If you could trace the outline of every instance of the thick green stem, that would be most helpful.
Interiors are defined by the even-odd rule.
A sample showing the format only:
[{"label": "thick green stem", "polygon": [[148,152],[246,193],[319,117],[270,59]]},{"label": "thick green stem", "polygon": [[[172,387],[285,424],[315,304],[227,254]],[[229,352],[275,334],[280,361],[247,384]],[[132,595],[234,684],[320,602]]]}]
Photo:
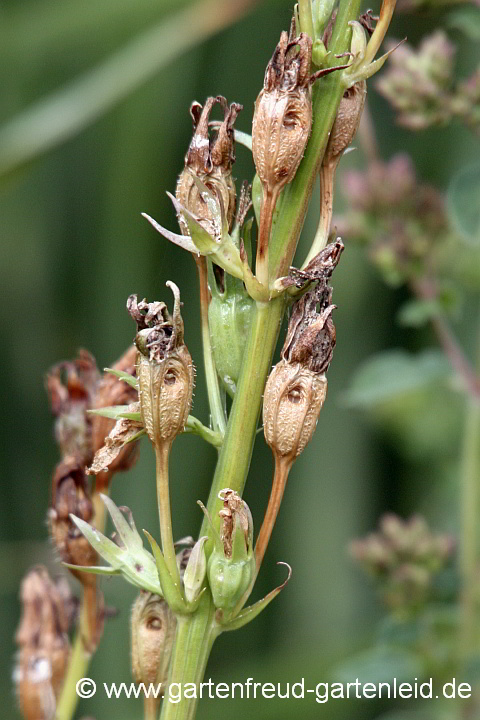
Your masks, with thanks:
[{"label": "thick green stem", "polygon": [[155,446],[156,462],[156,474],[157,496],[161,535],[162,549],[166,565],[175,584],[180,588],[181,584],[176,560],[176,556],[173,538],[169,490],[168,462],[171,445],[170,443],[164,443]]},{"label": "thick green stem", "polygon": [[[203,678],[211,649],[214,641],[218,633],[218,629],[214,619],[215,610],[209,594],[205,593],[195,614],[190,616],[183,616],[178,618],[175,642],[168,683],[169,687],[162,705],[160,720],[191,720],[195,717],[196,709],[200,693],[200,684]],[[183,693],[187,689],[187,698]],[[197,686],[193,692],[193,684]]]},{"label": "thick green stem", "polygon": [[[242,494],[250,463],[265,384],[270,367],[285,306],[282,297],[267,303],[257,303],[248,339],[235,398],[231,409],[227,431],[220,454],[209,498],[208,507],[211,518],[215,523],[217,513],[223,503],[218,498],[218,491],[227,487]],[[202,526],[201,535],[210,533],[206,518]]]}]

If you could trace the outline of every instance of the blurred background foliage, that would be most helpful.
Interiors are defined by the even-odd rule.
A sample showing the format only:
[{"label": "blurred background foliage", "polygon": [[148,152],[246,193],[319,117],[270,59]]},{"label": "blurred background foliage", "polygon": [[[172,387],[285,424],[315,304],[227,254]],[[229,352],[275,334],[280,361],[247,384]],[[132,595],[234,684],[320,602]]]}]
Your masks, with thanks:
[{"label": "blurred background foliage", "polygon": [[[198,367],[194,414],[207,422],[207,405],[203,381],[195,264],[188,255],[160,238],[139,214],[147,211],[166,226],[176,229],[176,218],[164,190],[173,190],[191,134],[190,103],[218,93],[245,105],[236,127],[250,133],[253,104],[261,86],[265,67],[282,29],[288,28],[293,4],[285,0],[216,3],[195,3],[154,0],[3,0],[0,9],[0,211],[2,239],[0,245],[2,401],[0,564],[0,693],[3,718],[19,718],[11,683],[14,629],[19,619],[18,586],[24,571],[37,561],[53,566],[45,521],[52,471],[58,458],[43,380],[48,367],[85,347],[95,354],[100,368],[111,364],[132,340],[135,331],[124,307],[129,293],[170,301],[164,282],[171,279],[181,287],[188,347]],[[314,440],[293,468],[278,523],[255,592],[260,596],[284,578],[275,561],[286,560],[293,568],[292,582],[268,611],[237,635],[223,635],[215,645],[207,673],[216,681],[297,681],[305,677],[307,687],[335,677],[334,665],[369,645],[383,611],[372,587],[347,555],[348,542],[374,527],[387,510],[405,517],[420,511],[432,527],[455,534],[457,523],[458,476],[463,400],[438,371],[430,383],[401,389],[363,413],[346,393],[359,366],[372,354],[397,347],[417,352],[436,343],[429,329],[413,330],[397,323],[397,311],[407,297],[404,289],[388,290],[359,247],[345,237],[346,251],[334,279],[338,347],[329,374],[329,394]],[[458,121],[416,133],[396,125],[393,110],[375,91],[375,80],[369,84],[369,106],[382,158],[404,151],[412,155],[418,177],[443,192],[478,153],[478,139]],[[206,501],[216,452],[193,435],[179,438],[173,448],[171,481],[175,534],[196,534],[202,518],[196,500]],[[205,701],[200,704],[199,719],[229,711],[229,717],[287,718],[301,707],[302,718],[370,718],[395,709],[395,704],[356,700],[317,705],[312,697],[303,700]],[[109,622],[90,672],[99,682],[130,681],[128,611],[136,591],[117,578],[103,583],[107,603],[120,609],[117,618]],[[138,528],[157,529],[153,456],[145,441],[137,467],[113,482],[112,499],[133,509]],[[270,488],[272,458],[259,437],[245,494],[258,530]],[[395,17],[389,37],[407,37],[413,45],[449,17],[450,9],[434,5]],[[123,720],[143,717],[140,700],[107,700],[102,692],[80,706],[79,714]],[[456,72],[461,78],[474,71],[479,54],[468,23],[452,22],[448,37],[457,45]],[[468,352],[473,350],[471,327],[475,311],[467,301],[455,327]],[[252,178],[253,165],[245,148],[237,147],[236,179]],[[303,257],[319,216],[317,201],[312,204],[298,255]],[[341,161],[337,182],[346,169],[365,167],[364,155],[358,150]],[[337,192],[336,209],[342,211],[344,200]]]}]

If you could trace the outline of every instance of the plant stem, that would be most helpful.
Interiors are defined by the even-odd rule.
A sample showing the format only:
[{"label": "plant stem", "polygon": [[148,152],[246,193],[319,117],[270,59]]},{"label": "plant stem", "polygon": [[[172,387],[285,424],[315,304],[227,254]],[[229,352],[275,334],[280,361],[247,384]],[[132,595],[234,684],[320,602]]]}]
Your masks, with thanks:
[{"label": "plant stem", "polygon": [[223,406],[217,374],[213,358],[208,319],[209,293],[207,277],[207,269],[205,256],[195,257],[199,278],[200,298],[201,328],[205,374],[206,380],[208,397],[212,423],[214,431],[224,435],[226,430],[226,422],[224,406]]},{"label": "plant stem", "polygon": [[157,496],[160,526],[162,549],[165,561],[173,581],[178,588],[182,587],[176,560],[176,556],[173,537],[169,491],[168,460],[171,446],[170,441],[162,444],[155,445],[156,465],[156,474]]},{"label": "plant stem", "polygon": [[[283,298],[279,298],[266,303],[257,303],[252,321],[235,398],[231,410],[224,442],[220,453],[208,503],[208,509],[213,522],[217,520],[216,516],[223,503],[218,498],[218,492],[227,486],[242,495],[251,459],[263,393],[285,307]],[[201,535],[210,534],[208,521],[204,519]]]},{"label": "plant stem", "polygon": [[269,287],[269,270],[268,249],[273,216],[278,195],[278,190],[272,191],[264,187],[264,194],[260,216],[260,221],[257,244],[256,266],[255,267],[257,279],[267,288]]},{"label": "plant stem", "polygon": [[302,269],[306,267],[311,260],[326,246],[329,236],[332,217],[335,173],[340,157],[333,162],[321,166],[319,174],[320,176],[320,216],[315,238],[308,254],[302,266]]},{"label": "plant stem", "polygon": [[[79,618],[78,626],[65,680],[57,705],[55,716],[55,720],[70,720],[73,716],[79,699],[76,690],[76,684],[78,680],[85,676],[93,653],[88,651],[86,647],[86,639],[90,637],[90,627],[89,616],[92,612],[89,608],[85,591]],[[99,530],[103,531],[105,526],[106,510],[97,490],[92,495],[92,502],[94,509],[94,520],[92,524]],[[102,487],[103,493],[108,490]]]},{"label": "plant stem", "polygon": [[275,455],[275,471],[274,478],[266,512],[257,540],[255,548],[256,567],[255,572],[255,577],[258,575],[278,514],[283,497],[289,473],[293,463],[293,459]]},{"label": "plant stem", "polygon": [[[205,593],[195,614],[190,616],[178,616],[175,642],[168,683],[168,690],[162,705],[160,720],[192,720],[195,716],[199,692],[199,684],[203,679],[209,655],[214,641],[218,633],[218,628],[215,622],[215,610],[209,593]],[[193,683],[197,685],[195,697],[184,697],[183,692],[186,683]],[[173,700],[177,698],[177,693],[182,693],[178,702],[172,702],[169,698],[169,692]],[[182,683],[174,686],[174,690],[170,693],[170,687],[172,683]]]}]

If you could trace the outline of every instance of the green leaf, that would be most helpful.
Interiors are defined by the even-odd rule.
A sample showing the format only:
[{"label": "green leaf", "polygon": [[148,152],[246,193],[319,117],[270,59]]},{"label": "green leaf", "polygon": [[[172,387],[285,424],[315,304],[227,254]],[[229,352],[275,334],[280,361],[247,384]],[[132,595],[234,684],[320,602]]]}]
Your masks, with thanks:
[{"label": "green leaf", "polygon": [[158,575],[163,591],[165,599],[172,610],[180,613],[184,613],[190,611],[184,599],[182,590],[174,581],[168,569],[162,552],[158,544],[152,535],[147,530],[143,531],[151,546],[155,560]]},{"label": "green leaf", "polygon": [[126,372],[117,370],[110,368],[104,368],[104,372],[110,373],[115,376],[119,379],[125,382],[134,389],[138,390],[138,379],[130,374]]},{"label": "green leaf", "polygon": [[441,313],[441,307],[439,303],[435,298],[430,300],[409,300],[402,305],[397,315],[397,319],[400,325],[408,327],[420,327],[424,325],[434,317]]},{"label": "green leaf", "polygon": [[390,350],[374,356],[366,361],[357,371],[344,397],[345,404],[355,407],[371,407],[400,395],[417,390],[435,381],[444,379],[450,375],[450,367],[448,361],[440,351],[434,350],[427,350],[414,356],[402,350]]},{"label": "green leaf", "polygon": [[141,413],[139,412],[127,412],[129,405],[119,405],[117,406],[107,406],[102,408],[87,410],[88,413],[97,415],[115,420],[124,419],[128,419],[137,422],[142,422]]},{"label": "green leaf", "polygon": [[[163,596],[161,585],[158,578],[157,568],[154,559],[150,553],[146,551],[132,519],[129,524],[121,512],[109,498],[101,496],[114,522],[124,547],[120,547],[86,522],[76,516],[70,515],[73,521],[100,556],[110,564],[112,568],[122,574],[126,580],[138,588],[147,590],[156,594]],[[93,572],[89,567],[86,572]]]},{"label": "green leaf", "polygon": [[415,678],[422,678],[424,671],[423,662],[417,655],[410,651],[402,648],[396,648],[386,645],[380,645],[372,648],[353,656],[335,669],[334,677],[336,681],[345,683],[350,682],[355,682],[357,678],[362,683],[391,683],[395,678],[397,683],[411,681]]},{"label": "green leaf", "polygon": [[461,169],[453,178],[447,191],[447,210],[451,224],[466,243],[476,246],[480,245],[480,162]]},{"label": "green leaf", "polygon": [[97,574],[107,576],[120,575],[121,571],[113,567],[105,566],[81,566],[68,563],[62,563],[62,565],[70,569],[78,571],[85,572],[91,574]]},{"label": "green leaf", "polygon": [[475,41],[480,40],[480,9],[472,5],[465,5],[450,12],[446,19],[446,23],[447,27],[461,31],[468,38]]}]

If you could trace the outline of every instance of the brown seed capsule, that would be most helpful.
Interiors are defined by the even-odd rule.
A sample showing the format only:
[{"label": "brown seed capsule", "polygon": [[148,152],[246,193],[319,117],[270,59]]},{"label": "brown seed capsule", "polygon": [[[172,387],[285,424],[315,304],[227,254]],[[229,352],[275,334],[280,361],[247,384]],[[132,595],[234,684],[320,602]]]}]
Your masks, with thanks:
[{"label": "brown seed capsule", "polygon": [[340,250],[332,245],[322,252],[320,261],[312,272],[319,279],[317,287],[303,295],[293,306],[286,339],[281,354],[281,360],[274,368],[268,379],[265,389],[263,411],[265,438],[276,456],[293,459],[301,453],[312,436],[327,392],[327,382],[325,374],[331,361],[336,340],[335,328],[331,316],[334,307],[331,303],[331,289],[326,280],[331,274],[338,261]]},{"label": "brown seed capsule", "polygon": [[127,307],[132,317],[136,320],[138,332],[134,341],[138,349],[137,360],[137,372],[142,420],[148,436],[155,445],[162,445],[166,442],[170,442],[184,429],[191,407],[194,378],[194,370],[192,360],[183,339],[183,322],[180,312],[180,295],[177,286],[172,283],[167,283],[172,289],[175,299],[173,317],[169,314],[165,304],[160,302],[148,303],[144,300],[138,304],[136,295],[129,296]]},{"label": "brown seed capsule", "polygon": [[[197,101],[193,103],[190,110],[194,123],[194,133],[185,160],[185,168],[180,175],[177,183],[176,198],[185,208],[205,223],[206,232],[211,232],[211,224],[214,220],[212,213],[194,181],[194,177],[198,178],[215,194],[220,196],[227,220],[229,229],[231,229],[235,212],[236,196],[235,185],[232,176],[232,165],[235,160],[234,147],[234,123],[242,106],[236,103],[229,105],[223,96],[208,98],[203,108]],[[220,123],[214,139],[209,137],[209,122],[211,111],[216,103],[220,104],[224,111],[224,120]],[[180,215],[179,220],[182,234],[189,235],[189,231],[184,219]]]},{"label": "brown seed capsule", "polygon": [[22,605],[22,618],[15,637],[19,650],[14,676],[21,708],[26,720],[51,720],[55,711],[55,701],[61,690],[68,663],[70,651],[67,633],[68,625],[68,614],[64,605],[64,597],[50,578],[46,569],[40,566],[31,570],[23,580],[20,594]]},{"label": "brown seed capsule", "polygon": [[301,33],[299,37],[289,43],[287,32],[282,32],[280,40],[266,70],[263,89],[258,96],[255,106],[252,134],[252,151],[257,172],[264,187],[264,192],[279,192],[282,187],[293,179],[303,154],[311,129],[312,115],[310,73],[312,42],[307,34]]},{"label": "brown seed capsule", "polygon": [[80,350],[77,358],[73,361],[61,362],[51,369],[46,378],[46,385],[50,398],[52,412],[56,418],[55,429],[55,436],[61,452],[62,457],[74,456],[84,464],[88,464],[92,458],[91,431],[91,421],[86,411],[91,405],[96,386],[100,377],[95,360],[92,355],[85,350]]},{"label": "brown seed capsule", "polygon": [[176,618],[164,599],[152,593],[141,591],[132,607],[131,624],[132,673],[137,684],[143,682],[147,688],[150,683],[165,685],[168,677],[168,669],[171,656],[176,625]]},{"label": "brown seed capsule", "polygon": [[331,131],[329,140],[323,160],[323,165],[333,164],[337,164],[341,156],[351,143],[355,135],[359,125],[365,102],[367,90],[366,81],[360,81],[345,91],[339,105],[335,121]]},{"label": "brown seed capsule", "polygon": [[[85,473],[84,467],[79,465],[75,458],[71,457],[65,459],[57,465],[52,482],[52,502],[48,517],[51,536],[62,560],[70,564],[85,566],[90,566],[96,564],[97,554],[90,544],[72,521],[69,514],[73,514],[87,522],[91,522],[94,512]],[[94,584],[94,577],[85,573],[71,572],[84,584]]]}]

